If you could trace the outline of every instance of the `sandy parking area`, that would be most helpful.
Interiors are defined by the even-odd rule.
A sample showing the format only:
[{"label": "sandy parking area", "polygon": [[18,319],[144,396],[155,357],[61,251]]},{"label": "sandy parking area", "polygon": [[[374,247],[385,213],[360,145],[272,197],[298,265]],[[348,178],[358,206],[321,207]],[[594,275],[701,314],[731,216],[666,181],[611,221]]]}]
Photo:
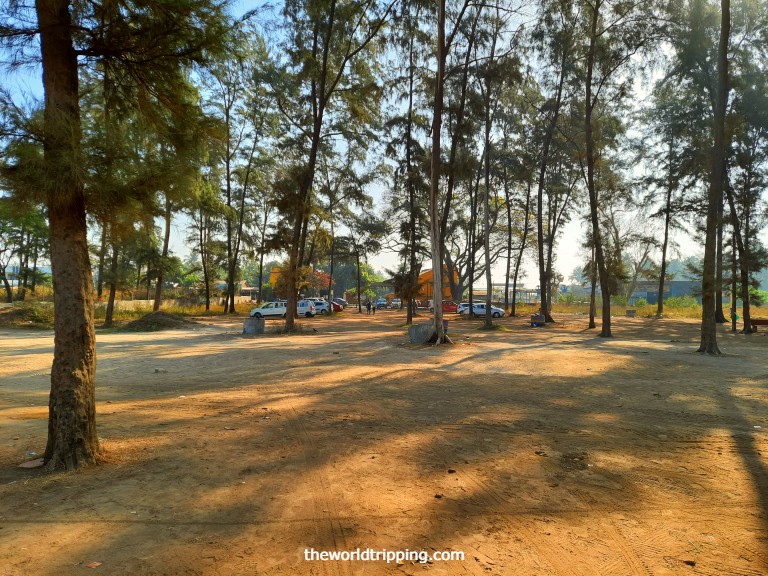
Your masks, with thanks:
[{"label": "sandy parking area", "polygon": [[[479,332],[474,322],[452,321],[450,332],[457,344],[438,348],[405,344],[404,315],[384,310],[372,317],[347,311],[339,318],[302,320],[318,332],[288,336],[242,337],[242,319],[208,320],[199,329],[156,333],[104,333],[98,335],[98,426],[107,463],[75,473],[48,473],[17,468],[30,452],[44,451],[52,341],[51,332],[7,331],[0,333],[0,575],[85,575],[492,574],[517,575],[768,575],[768,338],[765,331],[748,337],[722,332],[720,343],[728,355],[715,359],[695,354],[699,325],[692,321],[615,318],[615,339],[598,339],[582,317],[563,317],[554,328],[532,329],[521,319],[503,319],[507,332]],[[304,549],[349,551],[359,548],[464,552],[464,561],[420,562],[306,561]]]}]

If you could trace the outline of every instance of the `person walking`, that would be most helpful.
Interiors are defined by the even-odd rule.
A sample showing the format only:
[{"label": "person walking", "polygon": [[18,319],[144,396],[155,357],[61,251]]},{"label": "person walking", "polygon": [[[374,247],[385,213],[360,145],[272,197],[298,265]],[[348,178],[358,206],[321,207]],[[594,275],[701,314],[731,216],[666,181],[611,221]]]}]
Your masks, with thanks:
[{"label": "person walking", "polygon": [[371,313],[371,309],[372,307],[371,302],[369,299],[366,304],[367,315],[370,315]]}]

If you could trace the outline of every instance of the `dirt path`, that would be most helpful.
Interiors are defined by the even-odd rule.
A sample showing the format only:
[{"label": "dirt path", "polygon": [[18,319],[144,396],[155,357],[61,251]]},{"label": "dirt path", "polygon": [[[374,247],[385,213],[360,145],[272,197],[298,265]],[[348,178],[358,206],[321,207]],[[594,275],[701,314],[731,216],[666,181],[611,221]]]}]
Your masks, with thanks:
[{"label": "dirt path", "polygon": [[[598,339],[581,317],[564,317],[554,328],[530,329],[519,319],[503,319],[507,332],[480,333],[471,322],[451,322],[455,346],[438,348],[407,345],[400,313],[382,311],[374,317],[346,312],[337,319],[315,318],[301,323],[318,331],[291,336],[243,337],[241,320],[209,321],[198,329],[155,333],[107,333],[98,335],[98,426],[108,463],[70,475],[18,469],[18,463],[44,450],[52,334],[4,331],[0,342],[0,574],[220,575],[309,574],[699,575],[768,575],[768,339],[763,332],[747,338],[722,332],[723,359],[696,355],[696,322],[615,318],[616,339]],[[464,552],[465,561],[388,563],[304,560],[306,548],[319,551],[367,549]]]}]

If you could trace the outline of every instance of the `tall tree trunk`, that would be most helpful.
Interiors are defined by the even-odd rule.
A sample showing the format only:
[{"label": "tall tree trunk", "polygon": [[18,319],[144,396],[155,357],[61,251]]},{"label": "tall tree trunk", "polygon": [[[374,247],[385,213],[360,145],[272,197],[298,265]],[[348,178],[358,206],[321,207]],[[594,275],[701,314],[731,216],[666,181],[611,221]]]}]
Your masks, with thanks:
[{"label": "tall tree trunk", "polygon": [[734,334],[737,330],[737,276],[738,272],[737,269],[738,261],[737,263],[736,232],[735,227],[732,227],[732,256],[731,277],[731,305],[730,309],[731,319],[731,327]]},{"label": "tall tree trunk", "polygon": [[589,319],[588,328],[592,329],[596,328],[596,323],[595,319],[596,315],[596,284],[597,280],[595,256],[595,250],[593,244],[591,253],[590,270],[590,286],[591,284],[590,298]]},{"label": "tall tree trunk", "polygon": [[[667,254],[669,239],[669,232],[671,220],[671,205],[673,189],[672,167],[670,162],[669,172],[664,211],[664,236],[662,246],[662,253],[659,278],[659,286],[657,308],[656,317],[659,319],[663,317],[663,310],[664,288],[666,275],[667,261]],[[673,143],[670,138],[670,158],[672,153]]]},{"label": "tall tree trunk", "polygon": [[259,267],[258,290],[258,302],[261,302],[263,297],[263,281],[264,259],[264,252],[263,247],[259,254]]},{"label": "tall tree trunk", "polygon": [[199,249],[203,274],[204,286],[205,310],[209,312],[210,308],[211,291],[210,288],[210,276],[209,261],[208,242],[209,216],[205,214],[203,208],[200,208],[200,226],[198,232]]},{"label": "tall tree trunk", "polygon": [[161,259],[161,263],[158,272],[154,296],[153,311],[159,311],[162,299],[162,288],[164,281],[164,269],[168,258],[172,215],[172,203],[166,195],[165,202],[165,227]]},{"label": "tall tree trunk", "polygon": [[[589,49],[587,59],[587,67],[585,107],[585,127],[587,178],[592,228],[592,236],[601,290],[602,304],[601,337],[612,337],[610,299],[611,297],[609,279],[604,256],[601,233],[598,215],[598,198],[595,180],[595,171],[596,159],[593,126],[593,113],[596,103],[593,99],[592,86],[596,51],[597,47],[597,31],[601,1],[597,0],[593,6]],[[545,288],[542,284],[542,293]]]},{"label": "tall tree trunk", "polygon": [[526,246],[529,232],[530,219],[531,185],[530,181],[528,181],[525,205],[525,214],[523,236],[516,260],[513,285],[513,292],[512,309],[510,315],[515,317],[516,313],[516,291],[519,271]]},{"label": "tall tree trunk", "polygon": [[739,260],[743,261],[742,268],[742,289],[743,295],[742,299],[743,313],[743,332],[747,334],[751,333],[755,330],[751,324],[751,315],[750,274],[752,257],[750,247],[750,203],[746,204],[744,217],[745,221],[744,228],[743,253]]},{"label": "tall tree trunk", "polygon": [[32,272],[32,278],[30,288],[31,293],[35,294],[37,282],[38,264],[39,255],[38,250],[38,246],[36,243],[34,250],[34,254]]},{"label": "tall tree trunk", "polygon": [[48,438],[44,458],[48,470],[63,468],[68,470],[96,462],[99,451],[99,443],[96,430],[94,377],[96,368],[95,337],[93,318],[93,287],[88,245],[84,191],[78,168],[81,136],[78,84],[78,61],[73,45],[69,0],[36,0],[42,59],[45,102],[44,123],[44,160],[54,298],[54,357],[51,372],[51,390],[49,400]]},{"label": "tall tree trunk", "polygon": [[432,136],[431,167],[429,198],[430,234],[432,258],[434,323],[437,344],[443,343],[446,339],[443,328],[442,299],[442,284],[443,272],[441,252],[441,233],[439,203],[439,186],[441,174],[441,160],[440,155],[446,55],[445,22],[445,0],[438,0],[437,68],[435,82],[435,91],[433,111]]},{"label": "tall tree trunk", "polygon": [[717,342],[717,325],[715,313],[715,296],[716,292],[715,277],[718,212],[723,197],[725,145],[725,116],[727,103],[728,77],[728,50],[730,31],[730,0],[721,0],[721,29],[718,53],[718,86],[714,120],[714,142],[711,161],[711,176],[708,199],[702,285],[702,307],[701,340],[698,352],[716,355],[721,354]]},{"label": "tall tree trunk", "polygon": [[19,300],[24,302],[26,295],[26,290],[28,283],[29,248],[31,241],[31,235],[28,233],[24,234],[22,231],[22,237],[27,236],[24,240],[23,249],[20,249],[20,262],[18,279],[17,283],[19,287]]},{"label": "tall tree trunk", "polygon": [[544,252],[544,246],[547,236],[544,231],[543,200],[551,145],[553,140],[562,104],[562,96],[566,74],[566,65],[569,51],[564,46],[561,58],[558,85],[556,92],[555,102],[544,139],[538,176],[537,199],[537,238],[538,256],[539,284],[541,288],[541,312],[545,317],[545,322],[554,322],[550,312],[550,304],[547,299],[547,294],[544,288],[549,282],[547,276]]},{"label": "tall tree trunk", "polygon": [[118,262],[118,255],[119,251],[113,241],[112,254],[110,266],[109,292],[107,306],[106,306],[104,326],[106,328],[112,327],[115,303],[117,282]]},{"label": "tall tree trunk", "polygon": [[361,272],[360,255],[359,251],[356,251],[356,268],[357,272],[356,277],[357,297],[358,311],[361,315],[362,311],[361,290]]},{"label": "tall tree trunk", "polygon": [[331,212],[331,234],[330,257],[330,269],[329,273],[328,296],[327,298],[328,302],[328,315],[334,315],[333,304],[333,279],[335,259],[335,232],[333,216]]},{"label": "tall tree trunk", "polygon": [[[409,201],[409,267],[408,271],[412,293],[418,280],[417,241],[416,197],[412,162],[413,128],[414,88],[416,67],[415,66],[415,35],[411,32],[409,42],[409,72],[408,109],[406,131],[406,184]],[[413,298],[409,298],[406,324],[412,324],[415,311],[415,303]],[[408,18],[409,26],[412,20]]]},{"label": "tall tree trunk", "polygon": [[734,240],[738,248],[741,288],[742,305],[743,327],[742,333],[750,333],[754,330],[751,325],[749,283],[750,271],[749,232],[749,211],[745,209],[745,229],[743,235],[741,231],[741,225],[737,215],[735,202],[733,191],[729,185],[725,189],[728,201],[731,215],[731,222],[734,232]]},{"label": "tall tree trunk", "polygon": [[[462,71],[462,75],[458,105],[453,115],[455,119],[454,126],[454,132],[452,136],[448,161],[446,166],[447,178],[445,190],[445,201],[443,205],[440,227],[440,245],[442,254],[447,252],[445,240],[456,181],[456,172],[453,167],[456,161],[462,136],[465,126],[466,108],[469,78],[469,72],[472,60],[471,55],[477,36],[476,32],[481,12],[477,9],[469,32]],[[447,45],[443,51],[443,75],[447,54]],[[441,89],[444,91],[445,78]],[[440,103],[442,109],[443,103]]]},{"label": "tall tree trunk", "polygon": [[475,187],[472,182],[469,183],[470,199],[470,220],[468,260],[469,307],[467,316],[470,318],[475,318],[474,307],[474,283],[476,266],[475,257],[475,252],[477,229],[477,220],[479,187],[479,176]]},{"label": "tall tree trunk", "polygon": [[[512,239],[513,229],[511,203],[507,171],[506,165],[503,170],[504,192],[507,221],[507,252],[505,276],[504,299],[504,307],[505,313],[509,308],[509,288],[511,272],[512,252]],[[504,147],[506,151],[506,135],[505,137]],[[512,311],[511,316],[514,316],[514,311]],[[513,309],[514,307],[514,295],[513,297]]]},{"label": "tall tree trunk", "polygon": [[102,221],[102,232],[100,242],[99,258],[97,272],[97,292],[96,296],[98,300],[101,300],[103,291],[104,282],[103,277],[107,251],[108,248],[107,243],[107,224]]},{"label": "tall tree trunk", "polygon": [[[492,120],[491,107],[491,90],[492,86],[491,77],[487,76],[485,83],[485,124],[484,145],[485,149],[484,184],[483,206],[484,212],[484,251],[486,286],[485,328],[493,327],[492,316],[492,295],[493,291],[491,269],[490,238],[490,203],[491,139]],[[489,57],[490,61],[494,60],[498,31],[494,31]]]},{"label": "tall tree trunk", "polygon": [[725,323],[726,321],[722,305],[723,295],[723,236],[724,232],[723,207],[722,197],[718,210],[717,245],[716,276],[715,282],[716,286],[715,304],[716,308],[715,314],[717,323]]}]

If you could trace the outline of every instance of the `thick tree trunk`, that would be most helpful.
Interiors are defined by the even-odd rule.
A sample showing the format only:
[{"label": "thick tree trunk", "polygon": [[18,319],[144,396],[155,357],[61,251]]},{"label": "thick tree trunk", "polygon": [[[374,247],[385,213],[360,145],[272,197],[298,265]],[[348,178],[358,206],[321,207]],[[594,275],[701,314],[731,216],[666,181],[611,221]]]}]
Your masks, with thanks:
[{"label": "thick tree trunk", "polygon": [[51,247],[51,257],[54,297],[54,357],[51,372],[51,390],[49,400],[48,436],[44,459],[48,469],[73,469],[96,462],[99,450],[95,416],[95,377],[96,363],[93,315],[93,287],[87,238],[87,227],[83,186],[79,174],[79,155],[81,134],[78,95],[78,64],[72,41],[72,27],[69,0],[36,0],[36,7],[40,34],[45,100],[44,125],[44,164]]},{"label": "thick tree trunk", "polygon": [[6,275],[4,270],[0,270],[0,276],[2,279],[3,283],[6,293],[6,303],[13,303],[13,290],[11,285]]},{"label": "thick tree trunk", "polygon": [[95,462],[99,449],[95,417],[95,376],[96,364],[91,271],[88,257],[87,230],[83,200],[81,195],[77,200],[70,200],[65,204],[59,200],[49,201],[49,218],[51,234],[51,261],[53,272],[54,310],[54,358],[51,374],[51,391],[49,401],[48,439],[44,457],[48,469],[64,468],[71,469]]},{"label": "thick tree trunk", "polygon": [[710,188],[709,187],[702,285],[702,308],[701,341],[697,352],[715,355],[721,354],[717,342],[717,329],[715,299],[716,290],[715,279],[717,232],[718,220],[718,211],[722,201],[724,180],[723,175],[725,151],[725,115],[727,103],[728,77],[728,50],[730,31],[730,0],[721,0],[721,31],[718,52],[718,85],[714,124],[714,142],[712,156]]}]

